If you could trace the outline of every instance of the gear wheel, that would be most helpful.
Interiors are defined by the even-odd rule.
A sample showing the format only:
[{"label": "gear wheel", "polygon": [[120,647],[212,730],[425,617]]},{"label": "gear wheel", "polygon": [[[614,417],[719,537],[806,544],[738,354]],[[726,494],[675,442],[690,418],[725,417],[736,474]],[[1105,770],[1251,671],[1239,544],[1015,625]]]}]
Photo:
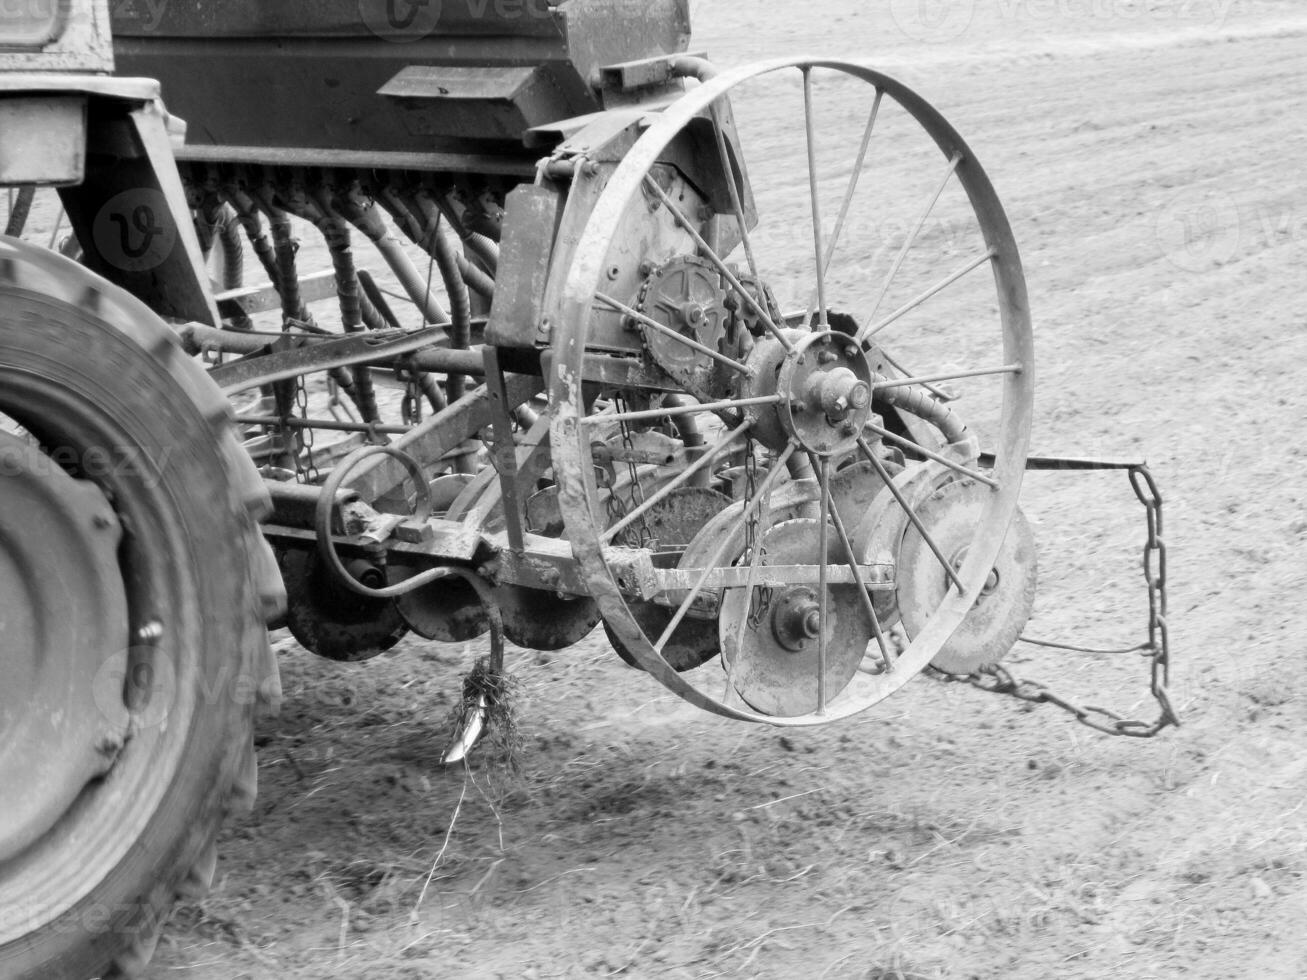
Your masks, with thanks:
[{"label": "gear wheel", "polygon": [[738,373],[699,350],[675,338],[679,336],[735,360],[741,360],[752,344],[751,337],[739,329],[740,323],[728,307],[727,293],[718,270],[708,261],[691,256],[682,256],[672,259],[648,275],[641,286],[635,307],[640,313],[667,329],[660,330],[640,321],[635,321],[648,352],[655,362],[686,390],[707,402],[734,396],[741,378]]}]

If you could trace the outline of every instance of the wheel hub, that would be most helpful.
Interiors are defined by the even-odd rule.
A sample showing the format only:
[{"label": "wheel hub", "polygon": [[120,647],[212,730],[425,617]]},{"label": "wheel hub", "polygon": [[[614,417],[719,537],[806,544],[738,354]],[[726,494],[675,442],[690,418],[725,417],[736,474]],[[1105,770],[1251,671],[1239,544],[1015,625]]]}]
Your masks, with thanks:
[{"label": "wheel hub", "polygon": [[0,687],[0,787],[4,787],[5,805],[0,815],[0,863],[17,855],[50,830],[91,780],[109,771],[128,735],[129,717],[123,698],[129,631],[126,592],[116,556],[123,531],[108,501],[94,484],[73,479],[36,448],[7,433],[0,433],[0,584],[0,628],[4,635],[4,683]]},{"label": "wheel hub", "polygon": [[792,439],[805,451],[828,457],[853,450],[872,414],[872,368],[863,349],[848,335],[831,331],[809,334],[793,331],[788,334],[791,346],[788,352],[776,339],[759,342],[751,359],[754,395],[779,395],[777,404],[755,412],[757,436],[775,449]]}]

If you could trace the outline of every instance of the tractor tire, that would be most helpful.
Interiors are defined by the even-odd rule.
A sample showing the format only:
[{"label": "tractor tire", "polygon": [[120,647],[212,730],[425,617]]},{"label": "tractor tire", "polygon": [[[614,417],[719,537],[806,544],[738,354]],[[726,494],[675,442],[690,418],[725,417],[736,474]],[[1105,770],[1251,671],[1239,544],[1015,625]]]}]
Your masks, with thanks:
[{"label": "tractor tire", "polygon": [[203,895],[215,875],[215,840],[226,815],[251,809],[258,779],[252,738],[255,716],[274,714],[281,692],[264,622],[284,608],[284,593],[274,558],[257,525],[271,508],[266,490],[239,443],[228,404],[199,365],[184,354],[171,329],[144,304],[67,258],[17,240],[0,237],[0,623],[5,635],[0,648],[0,844],[0,976],[10,980],[79,980],[141,976],[175,900]]}]

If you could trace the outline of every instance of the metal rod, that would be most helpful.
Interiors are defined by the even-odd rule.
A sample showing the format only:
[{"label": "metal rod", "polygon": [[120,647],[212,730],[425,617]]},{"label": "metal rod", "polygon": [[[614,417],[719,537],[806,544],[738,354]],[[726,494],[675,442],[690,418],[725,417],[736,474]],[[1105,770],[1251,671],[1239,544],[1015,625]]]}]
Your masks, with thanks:
[{"label": "metal rod", "polygon": [[872,387],[874,391],[896,388],[924,385],[931,382],[938,382],[1004,374],[1020,374],[1023,370],[1023,364],[1015,363],[994,368],[963,371],[873,382]]},{"label": "metal rod", "polygon": [[697,404],[689,406],[681,406],[621,413],[604,414],[582,417],[581,422],[589,423],[643,421],[701,412],[716,412],[755,405],[774,404],[780,400],[781,395],[769,395]]},{"label": "metal rod", "polygon": [[863,426],[883,438],[916,452],[959,473],[995,489],[999,488],[1000,482],[976,470],[965,466],[939,453],[933,451],[911,440],[900,436],[884,428],[869,422]]},{"label": "metal rod", "polygon": [[[828,487],[828,458],[822,455],[816,463],[820,488],[819,517],[819,576],[818,587],[819,623],[817,676],[818,680],[818,703],[817,714],[824,714],[826,709],[826,699],[828,600],[827,590],[828,564],[828,525],[831,508]],[[805,72],[805,84],[809,77]]]},{"label": "metal rod", "polygon": [[860,449],[876,470],[878,474],[914,526],[940,562],[948,577],[960,593],[965,593],[965,589],[956,571],[945,557],[938,545],[926,529],[918,516],[908,503],[890,475],[865,440],[859,437],[857,441]]},{"label": "metal rod", "polygon": [[[844,225],[861,176],[866,156],[877,119],[884,91],[877,88],[871,111],[862,138],[856,161],[841,206],[831,240],[827,245],[824,270],[828,273],[841,238]],[[818,299],[815,294],[811,298],[802,323],[809,324]]]},{"label": "metal rod", "polygon": [[292,417],[283,419],[279,416],[249,415],[237,415],[236,422],[243,425],[254,425],[280,427],[295,429],[316,429],[347,432],[378,433],[392,435],[403,435],[411,431],[411,427],[398,425],[343,422]]},{"label": "metal rod", "polygon": [[675,490],[689,482],[700,472],[718,459],[738,438],[746,433],[754,424],[752,420],[747,420],[732,431],[720,442],[667,484],[662,487],[616,524],[601,533],[601,541],[607,543],[667,497]]},{"label": "metal rod", "polygon": [[[733,539],[733,534],[728,534],[705,564],[705,568],[699,579],[691,589],[674,614],[672,619],[655,645],[655,649],[659,654],[688,612],[695,599],[701,592],[708,577],[724,556]],[[798,447],[791,441],[778,457],[760,486],[756,488],[753,499],[747,502],[741,517],[741,522],[746,522],[781,474],[786,472],[785,464]]]},{"label": "metal rod", "polygon": [[[896,370],[906,376],[913,374],[883,348],[878,348],[882,357]],[[922,386],[933,395],[936,399],[946,403],[954,400],[955,396],[933,385],[926,384]]]},{"label": "metal rod", "polygon": [[[858,558],[845,525],[837,507],[832,507],[830,513],[841,545],[845,551],[846,563],[851,571],[865,610],[869,614],[873,635],[877,642],[886,672],[892,669],[892,656],[873,604],[868,593],[868,589],[858,564]],[[819,473],[823,494],[829,495],[829,481],[828,470],[823,466]]]},{"label": "metal rod", "polygon": [[650,175],[646,175],[644,179],[645,184],[653,189],[675,219],[693,239],[698,247],[728,283],[759,316],[767,328],[788,352],[793,346],[776,325],[770,315],[741,283],[717,253],[711,248],[667,194]]},{"label": "metal rod", "polygon": [[[814,243],[819,325],[823,332],[829,329],[828,313],[826,302],[825,275],[826,271],[816,164],[815,129],[813,114],[811,80],[811,66],[804,66],[802,70],[805,117],[805,123],[811,214]],[[824,651],[821,656],[821,673],[824,678]],[[819,712],[824,709],[824,686]]]},{"label": "metal rod", "polygon": [[886,279],[875,305],[870,314],[865,318],[868,323],[874,319],[903,263],[939,199],[962,159],[961,153],[955,153],[951,158],[944,177],[940,182],[897,256]]},{"label": "metal rod", "polygon": [[603,293],[596,293],[595,298],[607,304],[616,311],[635,319],[658,332],[699,352],[740,373],[748,374],[750,370],[747,366],[724,355],[691,338],[684,336],[671,328]]},{"label": "metal rod", "polygon": [[858,335],[858,340],[862,341],[876,334],[903,316],[920,306],[927,301],[997,255],[997,250],[992,248],[966,263],[943,280],[929,288],[893,312],[877,324],[863,328]]},{"label": "metal rod", "polygon": [[720,121],[718,102],[713,102],[711,109],[712,119],[719,157],[727,184],[732,207],[734,211],[739,225],[741,240],[751,272],[756,281],[762,281],[753,250],[738,187],[735,178],[735,169],[730,161],[724,131]]}]

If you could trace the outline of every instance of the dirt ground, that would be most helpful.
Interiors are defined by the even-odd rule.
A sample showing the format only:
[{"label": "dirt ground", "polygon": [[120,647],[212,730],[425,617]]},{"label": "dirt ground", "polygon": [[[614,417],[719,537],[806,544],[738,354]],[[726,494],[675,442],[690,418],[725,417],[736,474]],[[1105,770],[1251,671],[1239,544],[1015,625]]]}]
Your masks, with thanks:
[{"label": "dirt ground", "polygon": [[[684,706],[613,656],[600,632],[566,653],[510,650],[524,744],[516,773],[483,752],[468,770],[438,766],[461,676],[481,648],[407,642],[375,662],[347,667],[318,660],[278,634],[286,697],[281,719],[260,729],[261,793],[255,814],[226,828],[214,892],[179,910],[160,947],[153,976],[218,980],[630,977],[1210,978],[1307,976],[1307,784],[1303,590],[1307,588],[1304,419],[1307,395],[1292,379],[1307,358],[1307,110],[1307,16],[1290,0],[890,0],[886,5],[824,0],[799,5],[697,0],[695,45],[723,64],[806,51],[869,61],[921,90],[969,139],[997,184],[1023,252],[1037,327],[1036,452],[1148,457],[1165,493],[1175,697],[1185,725],[1149,742],[1099,736],[1060,713],[921,678],[877,709],[831,728],[787,732],[726,722]],[[1041,546],[1041,591],[1030,633],[1082,644],[1123,646],[1143,639],[1142,513],[1122,476],[1034,475],[1024,494]],[[1145,663],[1136,656],[1061,653],[1020,645],[1008,660],[1016,670],[1088,701],[1151,719]],[[772,149],[801,165],[801,133],[776,133]]]}]

